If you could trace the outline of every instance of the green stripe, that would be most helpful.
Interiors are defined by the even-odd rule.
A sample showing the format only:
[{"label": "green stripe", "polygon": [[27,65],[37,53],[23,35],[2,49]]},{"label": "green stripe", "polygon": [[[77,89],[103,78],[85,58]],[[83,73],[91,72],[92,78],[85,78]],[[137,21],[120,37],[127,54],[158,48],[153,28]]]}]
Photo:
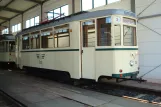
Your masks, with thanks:
[{"label": "green stripe", "polygon": [[20,52],[58,52],[71,51],[79,51],[79,49],[60,49],[58,50],[35,50],[23,51]]},{"label": "green stripe", "polygon": [[[20,52],[58,52],[71,51],[79,51],[79,49],[60,49],[56,50],[24,50]],[[111,51],[124,50],[138,50],[138,48],[100,48],[98,49],[94,49],[97,51]]]},{"label": "green stripe", "polygon": [[[122,76],[122,78],[125,78],[129,76],[134,76],[138,74],[138,71],[134,72],[128,73],[123,73]],[[120,74],[112,74],[112,77],[116,78],[120,78]]]},{"label": "green stripe", "polygon": [[138,48],[98,48],[100,49],[96,49],[96,51],[118,51],[123,50],[121,51],[130,50],[138,50]]}]

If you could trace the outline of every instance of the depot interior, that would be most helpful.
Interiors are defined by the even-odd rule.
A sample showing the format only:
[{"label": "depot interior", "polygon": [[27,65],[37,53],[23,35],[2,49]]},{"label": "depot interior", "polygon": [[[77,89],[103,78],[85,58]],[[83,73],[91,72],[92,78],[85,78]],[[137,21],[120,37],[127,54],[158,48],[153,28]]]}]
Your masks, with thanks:
[{"label": "depot interior", "polygon": [[[46,20],[50,20],[54,18],[58,17],[58,15],[53,13],[59,13],[59,14],[63,13],[65,17],[66,16],[82,11],[92,11],[108,9],[123,9],[129,11],[131,11],[135,13],[138,19],[137,28],[137,35],[139,47],[139,63],[140,71],[139,75],[142,75],[152,70],[154,70],[143,77],[150,82],[156,82],[161,83],[161,79],[160,76],[161,72],[161,67],[158,66],[161,64],[161,48],[160,50],[161,42],[161,23],[161,16],[160,8],[161,2],[160,0],[148,0],[0,0],[0,34],[13,34],[14,36],[22,30],[28,28],[39,25],[42,22]],[[44,47],[46,47],[45,44]]]}]

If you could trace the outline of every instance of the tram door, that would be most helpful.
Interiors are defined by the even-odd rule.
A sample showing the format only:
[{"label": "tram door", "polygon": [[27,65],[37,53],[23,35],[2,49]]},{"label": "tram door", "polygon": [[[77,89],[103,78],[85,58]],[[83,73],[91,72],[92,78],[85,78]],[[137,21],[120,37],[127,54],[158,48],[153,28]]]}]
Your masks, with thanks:
[{"label": "tram door", "polygon": [[21,66],[21,43],[20,45],[21,41],[20,37],[17,37],[16,40],[16,51],[15,49],[16,53],[15,51],[16,57],[16,61],[17,67],[23,68]]},{"label": "tram door", "polygon": [[95,45],[96,37],[95,26],[95,22],[94,20],[90,20],[90,21],[83,22],[82,25],[82,78],[93,79],[95,79]]}]

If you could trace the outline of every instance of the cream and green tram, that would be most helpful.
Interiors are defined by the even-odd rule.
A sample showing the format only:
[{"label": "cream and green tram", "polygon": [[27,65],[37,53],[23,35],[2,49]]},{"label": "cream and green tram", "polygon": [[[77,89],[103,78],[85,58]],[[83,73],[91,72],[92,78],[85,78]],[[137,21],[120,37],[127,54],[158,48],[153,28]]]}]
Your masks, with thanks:
[{"label": "cream and green tram", "polygon": [[138,68],[139,63],[138,60],[138,47],[136,33],[137,20],[135,14],[131,12],[123,10],[117,9],[108,9],[106,10],[102,10],[91,12],[82,12],[55,20],[53,20],[45,24],[26,29],[19,33],[17,37],[19,40],[18,46],[20,50],[16,51],[20,54],[19,55],[18,59],[20,63],[18,64],[21,69],[25,69],[28,71],[35,72],[37,71],[52,75],[53,73],[53,79],[55,76],[54,72],[60,76],[66,75],[71,78],[76,79],[86,79],[97,80],[102,77],[123,78],[135,77],[139,73]]},{"label": "cream and green tram", "polygon": [[0,68],[10,69],[11,68],[15,67],[15,37],[13,35],[9,34],[2,34],[4,35],[0,35]]}]

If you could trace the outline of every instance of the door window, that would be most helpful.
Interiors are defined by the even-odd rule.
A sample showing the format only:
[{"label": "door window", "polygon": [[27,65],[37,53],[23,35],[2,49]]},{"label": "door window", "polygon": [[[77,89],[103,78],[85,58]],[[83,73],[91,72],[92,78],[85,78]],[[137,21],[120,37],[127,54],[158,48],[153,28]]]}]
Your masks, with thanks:
[{"label": "door window", "polygon": [[93,20],[89,21],[83,22],[83,47],[95,47],[95,22],[96,21]]},{"label": "door window", "polygon": [[111,17],[106,17],[108,18],[102,18],[97,20],[97,37],[98,39],[97,40],[98,46],[111,46],[112,45],[112,41],[111,28]]},{"label": "door window", "polygon": [[114,36],[115,42],[115,46],[121,46],[121,26],[119,25],[114,25]]}]

